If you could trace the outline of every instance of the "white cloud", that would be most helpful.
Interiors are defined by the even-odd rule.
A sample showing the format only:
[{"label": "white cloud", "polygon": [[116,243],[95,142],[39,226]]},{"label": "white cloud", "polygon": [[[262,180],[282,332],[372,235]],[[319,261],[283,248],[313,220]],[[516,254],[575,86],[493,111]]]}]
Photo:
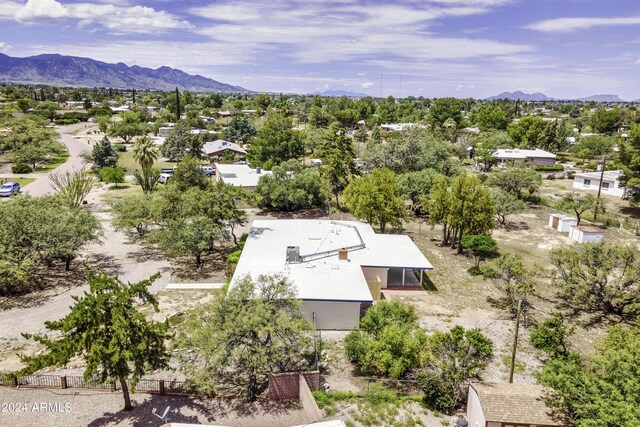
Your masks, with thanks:
[{"label": "white cloud", "polygon": [[366,82],[361,84],[361,87],[365,89],[372,87],[375,84],[372,82]]},{"label": "white cloud", "polygon": [[119,0],[113,1],[99,0],[95,3],[75,3],[63,4],[55,0],[28,0],[26,4],[9,1],[0,5],[0,20],[13,19],[19,22],[28,24],[46,21],[55,21],[63,19],[77,19],[79,28],[91,27],[92,30],[101,27],[106,28],[109,32],[122,34],[129,33],[156,33],[163,30],[180,28],[187,29],[192,27],[190,23],[164,11],[159,11],[149,7],[136,5],[130,7],[127,0]]},{"label": "white cloud", "polygon": [[560,33],[605,26],[615,26],[636,25],[640,25],[640,16],[632,16],[630,17],[593,18],[559,18],[540,21],[526,26],[526,28],[543,32]]},{"label": "white cloud", "polygon": [[640,59],[637,59],[634,63],[638,65],[640,65]]},{"label": "white cloud", "polygon": [[349,1],[307,0],[298,0],[266,2],[253,0],[242,3],[228,2],[189,9],[189,13],[210,19],[211,23],[194,31],[209,38],[216,43],[235,46],[237,52],[243,52],[247,56],[282,55],[298,63],[317,64],[341,61],[355,61],[374,56],[397,57],[401,60],[421,60],[447,58],[471,58],[500,55],[510,55],[533,50],[527,45],[461,37],[442,37],[428,30],[442,18],[482,14],[509,0],[479,0],[465,1],[439,0],[428,2],[401,1],[391,4],[355,4]]},{"label": "white cloud", "polygon": [[55,0],[28,0],[26,4],[19,10],[15,12],[15,19],[19,22],[27,23],[28,22],[36,22],[48,20],[55,20],[69,16],[68,10],[59,2]]},{"label": "white cloud", "polygon": [[8,43],[4,42],[0,42],[0,52],[6,53],[7,52],[13,48]]}]

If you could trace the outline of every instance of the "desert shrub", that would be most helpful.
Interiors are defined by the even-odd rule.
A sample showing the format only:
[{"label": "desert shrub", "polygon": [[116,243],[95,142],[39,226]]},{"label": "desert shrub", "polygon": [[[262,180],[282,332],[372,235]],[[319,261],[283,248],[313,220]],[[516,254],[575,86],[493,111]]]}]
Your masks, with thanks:
[{"label": "desert shrub", "polygon": [[33,172],[33,168],[31,166],[24,163],[17,163],[11,167],[11,168],[12,173],[18,174],[29,173]]}]

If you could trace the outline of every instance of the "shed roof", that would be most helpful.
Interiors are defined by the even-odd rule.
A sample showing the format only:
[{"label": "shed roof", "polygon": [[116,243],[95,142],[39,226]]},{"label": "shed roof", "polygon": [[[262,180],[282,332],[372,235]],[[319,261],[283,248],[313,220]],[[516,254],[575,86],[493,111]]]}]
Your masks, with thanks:
[{"label": "shed roof", "polygon": [[[431,270],[432,266],[408,236],[396,235],[376,234],[369,224],[356,221],[302,220],[257,220],[252,223],[250,232],[231,282],[232,286],[243,277],[248,274],[254,277],[264,274],[282,273],[296,285],[299,298],[309,300],[371,301],[372,297],[361,267],[385,267],[408,268]],[[299,263],[288,263],[286,259],[287,246],[297,246],[304,261]],[[339,260],[337,250],[344,247],[351,248],[348,253],[348,260]]]},{"label": "shed roof", "polygon": [[581,225],[576,227],[584,233],[604,233],[604,229],[601,228],[596,226],[589,226]]},{"label": "shed roof", "polygon": [[519,424],[532,424],[550,426],[559,426],[564,425],[553,418],[551,412],[544,400],[544,389],[541,385],[526,384],[482,383],[474,383],[470,386],[476,391],[486,420],[490,422],[512,423]]}]

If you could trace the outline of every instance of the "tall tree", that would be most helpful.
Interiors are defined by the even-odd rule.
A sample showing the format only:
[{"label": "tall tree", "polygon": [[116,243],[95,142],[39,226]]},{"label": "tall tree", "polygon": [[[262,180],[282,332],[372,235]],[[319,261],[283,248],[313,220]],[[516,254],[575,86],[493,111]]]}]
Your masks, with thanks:
[{"label": "tall tree", "polygon": [[622,124],[622,115],[620,109],[617,108],[609,110],[604,108],[600,108],[589,118],[589,123],[595,132],[602,133],[610,135],[616,132]]},{"label": "tall tree", "polygon": [[324,206],[327,200],[327,195],[318,170],[314,168],[305,168],[295,160],[290,160],[273,167],[272,174],[263,176],[259,181],[255,191],[258,198],[258,206],[279,211],[293,211]]},{"label": "tall tree", "polygon": [[496,211],[496,217],[500,225],[506,225],[506,216],[517,214],[525,210],[527,206],[523,201],[519,199],[514,195],[498,188],[492,188],[490,192],[492,201]]},{"label": "tall tree", "polygon": [[237,142],[250,143],[252,138],[256,135],[256,131],[255,127],[249,118],[243,115],[234,115],[231,120],[225,131],[225,138],[232,142],[239,143]]},{"label": "tall tree", "polygon": [[177,123],[180,119],[181,115],[180,94],[180,93],[177,87],[175,88],[176,104],[176,121]]},{"label": "tall tree", "polygon": [[597,198],[591,194],[583,195],[576,193],[572,193],[570,194],[566,194],[560,202],[559,200],[558,208],[562,210],[572,212],[576,215],[577,221],[578,226],[582,220],[582,216],[587,212],[598,213],[605,213],[605,207],[601,199]]},{"label": "tall tree", "polygon": [[370,174],[355,179],[344,189],[344,195],[346,206],[356,217],[365,219],[371,223],[377,224],[383,233],[386,229],[388,223],[397,228],[402,227],[402,221],[407,220],[407,211],[404,200],[401,194],[401,189],[397,182],[395,173],[387,168],[376,169]]},{"label": "tall tree", "polygon": [[118,165],[118,159],[119,155],[113,148],[109,139],[105,135],[100,142],[94,145],[91,154],[91,160],[93,163],[93,168],[98,170],[104,167],[113,167]]},{"label": "tall tree", "polygon": [[269,117],[252,141],[248,151],[247,157],[253,167],[260,166],[266,169],[270,169],[273,165],[277,165],[287,160],[300,158],[304,153],[304,145],[299,131],[292,129],[292,120],[280,114],[274,114]]},{"label": "tall tree", "polygon": [[112,122],[110,123],[108,131],[109,135],[122,138],[125,143],[131,143],[134,137],[142,135],[148,130],[146,124],[142,123],[140,116],[134,112],[124,112],[120,114],[121,120]]},{"label": "tall tree", "polygon": [[628,142],[620,144],[619,160],[623,167],[623,174],[620,180],[622,185],[624,185],[631,204],[636,204],[640,203],[640,124],[633,124],[628,133]]},{"label": "tall tree", "polygon": [[334,194],[336,201],[336,205],[339,206],[339,196],[346,187],[356,172],[355,163],[355,155],[351,141],[346,136],[346,129],[336,124],[331,125],[320,148],[320,157],[323,162],[321,169],[321,173],[328,183],[330,190]]},{"label": "tall tree", "polygon": [[143,136],[136,141],[133,147],[132,152],[134,160],[138,162],[143,169],[147,168],[151,168],[156,160],[158,159],[160,154],[158,148],[154,144],[152,139],[146,136]]},{"label": "tall tree", "polygon": [[71,312],[59,321],[45,321],[46,329],[60,333],[61,338],[54,338],[41,334],[23,334],[25,338],[32,339],[46,347],[47,352],[36,356],[26,356],[21,359],[28,365],[22,372],[32,373],[48,366],[63,366],[76,356],[83,357],[87,363],[84,373],[84,380],[88,381],[95,376],[102,383],[111,380],[120,382],[125,402],[124,410],[132,410],[129,392],[129,383],[134,391],[137,383],[144,374],[168,366],[169,354],[164,344],[168,337],[168,322],[160,323],[148,320],[135,306],[140,302],[150,304],[158,313],[158,299],[148,291],[148,287],[160,276],[156,274],[148,279],[132,284],[126,284],[104,272],[94,273],[88,271],[86,279],[90,289],[81,296],[73,296],[75,303],[71,308]]},{"label": "tall tree", "polygon": [[282,276],[260,276],[256,279],[247,276],[239,280],[230,288],[225,296],[217,298],[190,313],[179,347],[190,352],[189,360],[183,365],[190,381],[204,394],[216,395],[222,391],[240,396],[249,401],[254,401],[267,389],[269,376],[281,372],[301,371],[310,367],[309,359],[304,356],[312,350],[310,339],[311,324],[300,313],[300,301],[296,297],[294,285]]}]

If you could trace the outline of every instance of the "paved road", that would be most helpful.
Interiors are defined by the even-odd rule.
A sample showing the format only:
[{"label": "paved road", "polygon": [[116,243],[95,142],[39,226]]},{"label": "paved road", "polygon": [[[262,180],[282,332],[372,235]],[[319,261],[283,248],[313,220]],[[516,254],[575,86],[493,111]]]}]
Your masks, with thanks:
[{"label": "paved road", "polygon": [[[82,169],[84,166],[84,161],[80,156],[80,152],[90,150],[90,146],[73,137],[72,132],[85,127],[84,123],[56,128],[59,134],[61,142],[66,146],[70,155],[66,162],[55,169],[55,171],[63,172]],[[35,197],[54,193],[51,181],[48,174],[41,175],[33,182],[23,187],[21,191]]]}]

